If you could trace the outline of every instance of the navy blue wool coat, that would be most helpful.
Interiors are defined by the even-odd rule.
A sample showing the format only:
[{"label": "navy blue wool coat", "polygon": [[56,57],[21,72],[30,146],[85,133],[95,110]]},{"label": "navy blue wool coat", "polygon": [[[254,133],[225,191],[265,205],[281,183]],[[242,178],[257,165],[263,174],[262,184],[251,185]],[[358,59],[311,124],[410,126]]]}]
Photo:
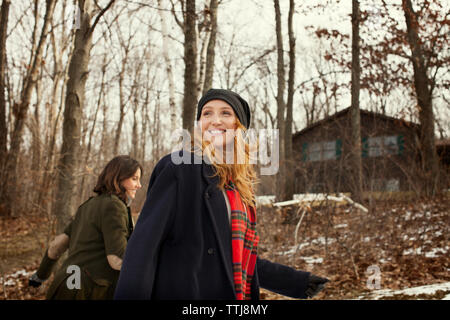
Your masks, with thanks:
[{"label": "navy blue wool coat", "polygon": [[[187,299],[216,300],[236,300],[232,268],[231,230],[225,201],[222,191],[217,187],[218,177],[214,177],[214,167],[201,161],[197,157],[190,153],[189,164],[175,164],[169,155],[162,158],[156,166],[151,176],[146,201],[127,246],[114,299],[151,299],[164,300]],[[289,267],[258,258],[254,277],[252,281],[251,299],[258,299],[260,287],[294,298],[306,298],[305,292],[309,276],[308,272],[298,271]],[[173,155],[182,156],[182,151]]]}]

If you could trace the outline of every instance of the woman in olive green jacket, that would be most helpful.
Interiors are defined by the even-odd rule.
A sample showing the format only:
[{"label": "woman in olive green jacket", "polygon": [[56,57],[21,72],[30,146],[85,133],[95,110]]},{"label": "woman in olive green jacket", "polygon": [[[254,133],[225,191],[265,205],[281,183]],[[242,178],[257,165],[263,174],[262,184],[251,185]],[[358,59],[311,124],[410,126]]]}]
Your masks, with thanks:
[{"label": "woman in olive green jacket", "polygon": [[118,156],[111,160],[106,166],[98,178],[97,184],[94,191],[98,196],[92,197],[79,207],[73,220],[65,229],[63,233],[59,235],[51,242],[37,271],[30,279],[29,285],[37,287],[50,276],[53,266],[61,255],[68,249],[68,256],[56,274],[47,294],[47,299],[112,299],[118,278],[127,242],[133,229],[133,224],[130,212],[129,204],[135,197],[137,190],[141,188],[140,179],[142,172],[142,167],[137,161],[127,156]]}]

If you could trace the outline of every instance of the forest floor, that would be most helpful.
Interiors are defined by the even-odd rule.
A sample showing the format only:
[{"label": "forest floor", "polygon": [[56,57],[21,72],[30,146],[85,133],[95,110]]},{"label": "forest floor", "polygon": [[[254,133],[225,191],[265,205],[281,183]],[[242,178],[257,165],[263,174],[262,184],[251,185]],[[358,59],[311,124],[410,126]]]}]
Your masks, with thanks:
[{"label": "forest floor", "polygon": [[[305,203],[288,207],[276,208],[270,204],[258,206],[258,231],[260,235],[259,255],[264,258],[331,279],[325,289],[313,299],[450,299],[450,256],[449,252],[450,200],[448,195],[432,199],[412,201],[381,201],[371,204],[368,214],[347,204],[323,201],[313,205]],[[38,289],[27,287],[27,279],[37,268],[51,236],[52,223],[48,217],[34,216],[24,216],[19,218],[0,218],[0,299],[44,299],[50,280]],[[263,289],[260,298],[271,300],[290,299]],[[295,233],[297,227],[297,239]]]},{"label": "forest floor", "polygon": [[[386,200],[373,203],[367,214],[349,205],[323,201],[311,206],[304,204],[300,207],[286,207],[274,209],[271,205],[261,207],[259,211],[259,231],[261,238],[259,252],[261,257],[330,279],[325,288],[315,299],[450,299],[450,236],[449,232],[450,220],[450,199],[448,194],[433,199],[412,201]],[[264,290],[265,299],[285,299],[287,298]],[[403,289],[419,287],[416,291]],[[304,212],[303,221],[297,225]],[[294,241],[297,226],[297,242]]]}]

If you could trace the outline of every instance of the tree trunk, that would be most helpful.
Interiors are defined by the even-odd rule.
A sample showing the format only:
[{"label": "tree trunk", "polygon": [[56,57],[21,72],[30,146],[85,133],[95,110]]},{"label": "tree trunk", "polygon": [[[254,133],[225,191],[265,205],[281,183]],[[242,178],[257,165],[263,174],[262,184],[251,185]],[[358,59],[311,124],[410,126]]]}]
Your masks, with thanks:
[{"label": "tree trunk", "polygon": [[197,99],[197,94],[196,90],[197,86],[197,46],[196,23],[195,0],[186,0],[186,16],[184,24],[184,60],[185,64],[184,83],[183,114],[183,128],[192,132],[194,124]]},{"label": "tree trunk", "polygon": [[122,65],[122,69],[119,75],[119,105],[120,110],[119,111],[119,120],[117,126],[113,150],[113,156],[118,155],[119,149],[120,140],[123,124],[123,123],[125,116],[125,104],[124,99],[123,86],[124,74],[126,65],[125,60]]},{"label": "tree trunk", "polygon": [[[41,135],[41,129],[40,122],[41,124],[40,116],[39,107],[41,100],[41,96],[42,92],[39,83],[36,83],[35,88],[36,95],[37,99],[34,112],[34,118],[30,121],[28,125],[32,136],[32,171],[38,172],[40,171],[41,163],[42,142]],[[40,185],[39,180],[34,179],[33,180]],[[39,177],[35,177],[38,179],[42,175],[39,173]]]},{"label": "tree trunk", "polygon": [[428,78],[423,49],[419,37],[419,26],[416,14],[413,9],[412,4],[410,0],[401,0],[407,26],[408,42],[411,49],[414,74],[414,84],[419,110],[420,132],[421,158],[424,177],[424,188],[422,189],[426,195],[432,195],[438,192],[439,182],[439,164],[435,146],[435,123],[432,102],[432,93],[430,89],[430,79]]},{"label": "tree trunk", "polygon": [[[169,90],[169,102],[171,125],[171,130],[172,132],[177,129],[178,124],[177,118],[177,114],[175,98],[175,85],[173,73],[172,68],[172,64],[170,59],[168,43],[168,35],[166,21],[164,13],[162,10],[158,10],[160,16],[161,24],[161,28],[163,39],[162,38],[163,44],[163,54],[166,65],[167,78],[168,82]],[[158,0],[158,6],[161,7],[161,0]]]},{"label": "tree trunk", "polygon": [[[4,174],[3,166],[6,159],[7,149],[7,136],[8,132],[6,122],[6,101],[5,92],[6,88],[5,83],[6,51],[6,39],[8,22],[10,2],[9,0],[3,0],[2,2],[0,14],[0,85],[0,181],[5,181],[3,178],[3,172]],[[0,205],[0,216],[8,213],[2,209],[3,205],[1,204]],[[2,189],[3,187],[3,183],[0,183],[0,197],[3,193]],[[4,203],[3,199],[0,198],[0,204]]]},{"label": "tree trunk", "polygon": [[208,45],[209,41],[210,32],[211,31],[207,30],[204,35],[204,39],[202,40],[200,36],[201,33],[199,31],[198,45],[200,45],[200,48],[198,58],[198,64],[197,87],[197,91],[196,96],[199,97],[202,93],[202,89],[204,84],[205,76],[206,58]]},{"label": "tree trunk", "polygon": [[214,69],[215,52],[215,48],[217,29],[217,18],[218,0],[211,0],[210,3],[209,13],[210,15],[210,33],[208,45],[207,49],[207,53],[205,71],[205,77],[203,87],[203,94],[205,94],[208,90],[212,88]]},{"label": "tree trunk", "polygon": [[281,14],[278,0],[274,0],[276,27],[277,51],[277,94],[276,98],[277,104],[277,122],[279,133],[279,171],[276,180],[277,188],[276,197],[277,201],[283,201],[285,198],[285,180],[286,176],[285,167],[285,114],[286,106],[284,98],[285,86],[284,54],[283,47],[283,42],[281,26]]},{"label": "tree trunk", "polygon": [[35,186],[28,195],[29,200],[20,208],[27,212],[31,212],[35,209],[35,205],[39,200],[43,183],[43,178],[44,172],[42,164],[41,166],[43,151],[43,146],[42,137],[44,132],[41,133],[40,106],[42,98],[41,83],[37,81],[35,86],[37,99],[35,105],[34,116],[27,124],[32,136],[32,143],[31,147],[32,151],[31,176],[33,182]]},{"label": "tree trunk", "polygon": [[88,68],[92,43],[92,35],[95,27],[100,18],[113,3],[113,0],[100,12],[92,26],[90,23],[90,17],[92,13],[92,4],[90,0],[79,0],[78,3],[80,15],[80,23],[75,35],[75,42],[72,55],[69,66],[69,78],[66,91],[63,130],[63,141],[61,151],[61,157],[58,164],[57,193],[53,209],[53,213],[57,218],[57,233],[61,233],[73,215],[73,203],[76,187],[76,172],[80,146],[80,142],[82,110],[84,103],[85,85],[88,75]]},{"label": "tree trunk", "polygon": [[11,214],[13,210],[12,206],[17,195],[16,185],[17,177],[18,158],[20,151],[22,141],[22,137],[31,98],[31,95],[36,82],[41,64],[44,47],[47,35],[47,30],[53,14],[55,6],[55,0],[46,0],[46,10],[42,27],[39,41],[31,67],[24,81],[23,90],[21,94],[21,100],[18,104],[15,114],[15,123],[11,138],[11,142],[10,149],[5,162],[5,169],[3,178],[8,184],[4,186],[3,193],[0,197],[5,205],[5,210],[7,215]]},{"label": "tree trunk", "polygon": [[159,159],[160,157],[160,128],[161,124],[160,117],[160,91],[157,91],[156,95],[155,108],[153,115],[153,123],[155,124],[152,129],[151,137],[152,145],[152,158],[155,159]]},{"label": "tree trunk", "polygon": [[131,97],[131,93],[125,101],[124,88],[124,77],[126,70],[131,43],[131,37],[126,40],[129,42],[125,43],[121,35],[120,25],[117,26],[117,31],[119,35],[121,49],[123,48],[124,52],[124,56],[121,61],[122,65],[119,75],[119,120],[116,131],[113,150],[113,156],[118,155],[119,151],[120,140],[125,116],[125,108]]},{"label": "tree trunk", "polygon": [[[294,163],[292,145],[292,134],[293,112],[293,104],[295,77],[295,67],[296,63],[295,50],[295,40],[293,28],[293,16],[295,9],[295,5],[294,0],[290,0],[288,19],[289,54],[289,69],[288,92],[285,128],[285,149],[286,169],[286,173],[290,173],[294,172]],[[285,185],[285,200],[293,200],[295,176],[294,174],[286,174]]]},{"label": "tree trunk", "polygon": [[131,141],[131,156],[136,159],[140,159],[139,155],[140,153],[140,141],[138,127],[138,115],[140,102],[140,84],[144,82],[141,75],[144,59],[146,54],[144,49],[144,53],[138,65],[136,66],[133,83],[131,91],[133,102],[132,101],[133,117],[133,121]]},{"label": "tree trunk", "polygon": [[[108,64],[106,60],[106,54],[103,60],[101,71],[102,69],[102,74],[99,93],[98,94],[97,104],[92,125],[89,132],[88,143],[84,160],[82,164],[85,168],[89,164],[92,145],[93,138],[96,125],[97,121],[98,114],[101,107],[105,89],[105,77],[106,71]],[[85,197],[85,185],[87,173],[85,171],[82,175],[80,186],[79,199],[80,203]]]},{"label": "tree trunk", "polygon": [[[68,78],[67,75],[67,64],[63,65],[62,58],[66,47],[65,43],[71,43],[68,38],[62,37],[60,39],[60,47],[58,48],[55,37],[56,26],[53,20],[50,34],[50,38],[53,55],[53,73],[52,78],[53,84],[51,96],[46,104],[48,117],[47,118],[47,131],[45,144],[46,154],[46,160],[43,177],[42,184],[38,198],[37,203],[46,208],[51,202],[52,197],[50,184],[55,175],[55,161],[54,157],[56,153],[56,136],[57,134],[63,107],[64,97],[64,89],[66,86]],[[66,8],[65,3],[63,3],[61,14],[61,16],[65,16]],[[64,24],[61,25],[61,34],[66,34]],[[58,90],[61,85],[61,90],[58,95]],[[58,109],[55,110],[56,105],[58,105]]]},{"label": "tree trunk", "polygon": [[138,104],[136,104],[133,109],[133,121],[131,137],[131,157],[138,159],[139,147],[139,140],[138,123],[137,118]]},{"label": "tree trunk", "polygon": [[108,130],[108,114],[110,114],[110,112],[108,112],[108,105],[109,104],[105,103],[102,108],[103,116],[102,128],[101,133],[101,138],[99,150],[100,150],[100,162],[105,162],[107,158],[108,159],[110,158],[111,148],[111,141],[110,136],[112,136]]},{"label": "tree trunk", "polygon": [[353,200],[360,203],[362,202],[362,193],[363,189],[362,180],[361,140],[360,131],[360,109],[359,105],[360,85],[360,61],[359,56],[360,52],[359,41],[359,23],[360,19],[359,2],[358,0],[352,0],[352,59],[351,82],[351,146],[352,150],[351,155],[352,161],[351,170],[352,176],[350,180]]}]

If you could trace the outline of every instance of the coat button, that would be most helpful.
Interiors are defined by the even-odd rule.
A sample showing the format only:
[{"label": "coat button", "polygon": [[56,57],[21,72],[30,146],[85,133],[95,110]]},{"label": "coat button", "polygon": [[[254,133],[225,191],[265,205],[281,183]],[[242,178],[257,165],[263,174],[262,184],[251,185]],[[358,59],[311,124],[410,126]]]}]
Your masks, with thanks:
[{"label": "coat button", "polygon": [[214,249],[212,248],[208,248],[207,252],[208,252],[209,255],[213,255],[214,253]]}]

